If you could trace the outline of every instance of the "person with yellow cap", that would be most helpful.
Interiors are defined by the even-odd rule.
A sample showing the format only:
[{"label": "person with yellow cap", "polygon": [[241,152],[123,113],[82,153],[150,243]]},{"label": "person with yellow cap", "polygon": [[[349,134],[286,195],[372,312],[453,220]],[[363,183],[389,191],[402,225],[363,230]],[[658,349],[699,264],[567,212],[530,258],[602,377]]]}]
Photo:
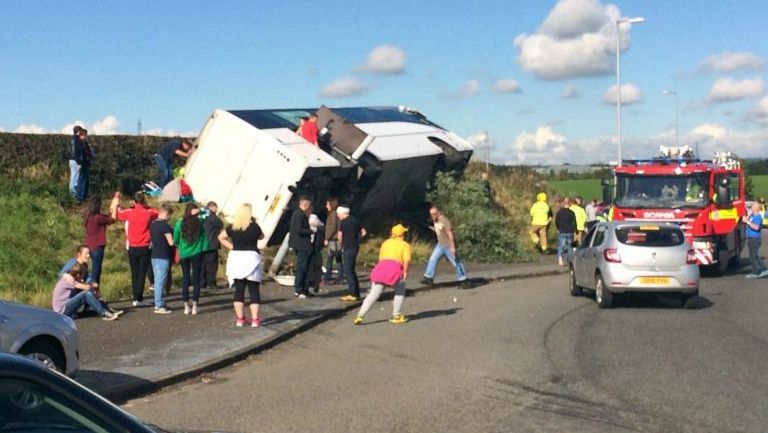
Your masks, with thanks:
[{"label": "person with yellow cap", "polygon": [[531,225],[530,234],[532,242],[540,247],[542,253],[547,253],[547,228],[552,219],[552,213],[547,201],[547,194],[544,192],[540,192],[536,197],[536,202],[530,207]]},{"label": "person with yellow cap", "polygon": [[401,310],[405,295],[405,287],[404,282],[407,277],[408,269],[411,259],[411,246],[403,239],[408,229],[401,224],[397,224],[391,228],[391,237],[383,242],[380,250],[378,263],[373,269],[370,276],[371,288],[354,320],[355,325],[363,324],[364,316],[381,295],[385,287],[394,288],[393,309],[390,322],[394,324],[401,324],[407,322],[407,317],[401,313]]}]

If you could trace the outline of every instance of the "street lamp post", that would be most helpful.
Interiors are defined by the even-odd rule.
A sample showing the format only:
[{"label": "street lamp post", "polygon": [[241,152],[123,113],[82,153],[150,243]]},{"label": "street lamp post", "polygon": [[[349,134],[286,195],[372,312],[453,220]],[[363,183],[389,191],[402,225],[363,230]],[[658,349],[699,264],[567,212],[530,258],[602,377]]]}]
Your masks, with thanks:
[{"label": "street lamp post", "polygon": [[662,94],[670,95],[674,95],[675,109],[675,137],[676,147],[680,148],[679,137],[679,121],[678,98],[678,92],[675,90],[663,90]]},{"label": "street lamp post", "polygon": [[618,153],[618,159],[617,166],[622,166],[622,144],[621,101],[621,84],[620,61],[620,41],[621,37],[620,32],[620,25],[623,23],[628,23],[633,24],[645,22],[645,19],[641,17],[633,17],[631,18],[621,18],[616,20],[616,77],[617,81],[616,88],[617,96],[616,100],[617,112],[617,131]]}]

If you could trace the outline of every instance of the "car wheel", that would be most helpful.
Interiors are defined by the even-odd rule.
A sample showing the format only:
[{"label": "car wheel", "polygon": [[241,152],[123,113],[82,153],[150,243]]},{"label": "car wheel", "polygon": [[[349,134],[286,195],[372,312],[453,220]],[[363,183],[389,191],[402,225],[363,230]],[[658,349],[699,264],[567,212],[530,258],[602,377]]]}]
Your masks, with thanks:
[{"label": "car wheel", "polygon": [[569,287],[571,296],[582,296],[583,292],[582,288],[577,284],[574,267],[573,269],[572,265],[569,269]]},{"label": "car wheel", "polygon": [[34,340],[27,343],[19,350],[19,354],[35,360],[41,363],[48,368],[52,370],[56,370],[64,374],[66,370],[66,362],[65,357],[61,350],[52,344],[45,341]]},{"label": "car wheel", "polygon": [[692,294],[681,294],[681,306],[686,309],[697,309],[699,304],[699,292],[697,291]]},{"label": "car wheel", "polygon": [[606,288],[605,288],[602,276],[598,274],[595,280],[595,295],[598,307],[602,309],[611,308],[613,301],[613,294]]}]

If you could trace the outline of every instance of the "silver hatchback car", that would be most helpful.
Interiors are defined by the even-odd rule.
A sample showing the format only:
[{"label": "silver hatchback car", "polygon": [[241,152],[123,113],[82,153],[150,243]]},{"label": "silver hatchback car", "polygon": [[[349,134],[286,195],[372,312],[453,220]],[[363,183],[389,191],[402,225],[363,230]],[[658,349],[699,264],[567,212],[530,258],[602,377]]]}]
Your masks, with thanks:
[{"label": "silver hatchback car", "polygon": [[17,304],[0,300],[0,352],[8,352],[27,356],[41,362],[49,368],[57,370],[68,375],[72,375],[79,369],[79,335],[74,322],[70,317],[52,311],[25,305]]},{"label": "silver hatchback car", "polygon": [[687,308],[697,308],[700,275],[694,252],[688,244],[682,231],[676,224],[664,223],[613,221],[598,223],[588,232],[582,245],[572,253],[569,263],[569,283],[571,296],[583,295],[583,289],[594,290],[597,303],[600,308],[611,308],[615,293],[634,292],[679,292],[682,304]]}]

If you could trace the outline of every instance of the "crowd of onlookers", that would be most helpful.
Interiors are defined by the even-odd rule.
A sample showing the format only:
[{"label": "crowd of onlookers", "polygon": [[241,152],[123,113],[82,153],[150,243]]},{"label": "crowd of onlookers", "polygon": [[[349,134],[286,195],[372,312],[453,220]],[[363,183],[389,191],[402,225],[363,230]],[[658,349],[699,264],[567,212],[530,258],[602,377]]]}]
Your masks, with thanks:
[{"label": "crowd of onlookers", "polygon": [[[193,316],[199,314],[201,288],[217,286],[220,248],[228,249],[225,271],[227,286],[233,290],[233,305],[236,326],[260,326],[260,287],[263,278],[264,262],[259,247],[265,237],[249,203],[241,204],[225,226],[216,203],[212,201],[203,206],[191,201],[186,204],[182,215],[172,225],[170,219],[174,208],[165,202],[154,208],[143,191],[138,191],[125,205],[119,192],[114,192],[106,213],[102,208],[102,200],[96,197],[87,202],[84,220],[84,242],[76,248],[75,256],[62,267],[52,295],[52,308],[57,312],[74,317],[84,310],[91,310],[106,320],[116,320],[124,311],[113,309],[103,298],[99,289],[107,241],[107,227],[117,222],[124,223],[125,245],[131,278],[132,308],[152,306],[155,314],[169,314],[173,311],[164,298],[171,286],[172,267],[176,264],[181,268],[181,293],[183,314]],[[339,299],[351,302],[361,300],[361,286],[355,269],[361,242],[368,232],[348,206],[340,205],[338,198],[329,198],[325,203],[325,222],[313,211],[311,197],[298,197],[290,218],[288,244],[296,256],[293,295],[300,299],[318,296],[321,285],[346,284],[346,293]],[[408,320],[401,312],[408,268],[411,258],[410,245],[403,239],[408,228],[398,223],[391,229],[391,238],[382,244],[379,260],[371,275],[371,292],[354,323],[361,323],[366,312],[385,287],[394,288],[395,294],[392,323],[403,323]],[[444,257],[456,268],[457,281],[467,284],[467,274],[456,248],[454,231],[450,222],[435,205],[428,210],[438,242],[429,259],[422,283],[431,285],[440,259]],[[86,130],[76,125],[71,142],[70,189],[77,202],[87,200],[90,165],[94,158]],[[187,158],[194,151],[190,141],[178,139],[167,142],[154,155],[161,178],[158,187],[162,188],[173,179],[173,158]],[[302,120],[297,133],[317,145],[317,118],[314,114]],[[152,303],[144,299],[147,279],[153,292]],[[249,300],[248,311],[250,319],[246,317],[245,296],[247,290]]]},{"label": "crowd of onlookers", "polygon": [[558,262],[559,266],[565,266],[565,259],[569,249],[580,244],[588,230],[599,221],[607,221],[610,217],[610,209],[596,199],[593,199],[585,205],[581,196],[577,196],[573,198],[565,197],[558,199],[558,210],[554,215],[548,202],[546,193],[540,192],[530,209],[531,222],[530,237],[536,248],[544,254],[548,254],[548,231],[553,219],[558,233],[558,243],[557,250]]}]

